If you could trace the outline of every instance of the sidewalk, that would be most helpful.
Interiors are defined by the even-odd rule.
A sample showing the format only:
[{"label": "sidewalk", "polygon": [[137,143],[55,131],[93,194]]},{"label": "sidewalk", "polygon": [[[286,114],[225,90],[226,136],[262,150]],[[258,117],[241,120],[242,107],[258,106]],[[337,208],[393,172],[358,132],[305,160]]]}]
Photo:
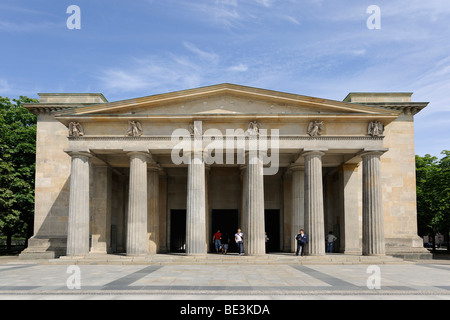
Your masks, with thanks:
[{"label": "sidewalk", "polygon": [[[128,256],[124,254],[89,254],[85,256],[75,257],[71,257],[63,256],[58,259],[42,260],[34,260],[40,264],[61,264],[66,265],[70,264],[85,265],[101,264],[112,265],[175,265],[179,264],[186,265],[196,264],[201,265],[234,264],[263,264],[261,265],[274,264],[303,265],[316,264],[385,264],[406,263],[403,259],[388,256],[368,256],[356,255],[334,254],[328,254],[321,256],[296,256],[292,253],[274,253],[258,256],[239,256],[235,253],[225,255],[221,254],[192,255],[178,254],[170,254],[163,254],[136,256]],[[31,260],[21,260],[20,261],[28,262]]]},{"label": "sidewalk", "polygon": [[[225,300],[256,299],[334,299],[450,299],[450,261],[438,260],[376,264],[299,264],[285,263],[267,264],[246,262],[237,264],[239,257],[230,257],[228,263],[210,265],[197,263],[187,264],[176,263],[160,264],[135,263],[131,265],[95,264],[75,265],[64,259],[58,259],[59,265],[52,261],[41,263],[10,258],[0,258],[0,299],[165,299],[185,299],[192,300],[221,299]],[[379,279],[380,289],[370,289]],[[79,279],[80,289],[70,289],[76,284]]]}]

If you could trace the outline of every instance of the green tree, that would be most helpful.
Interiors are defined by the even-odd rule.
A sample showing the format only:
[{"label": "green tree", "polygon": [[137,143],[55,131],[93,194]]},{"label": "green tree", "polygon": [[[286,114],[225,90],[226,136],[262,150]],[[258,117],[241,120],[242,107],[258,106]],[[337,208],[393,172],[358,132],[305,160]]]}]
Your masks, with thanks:
[{"label": "green tree", "polygon": [[35,167],[36,133],[36,116],[23,107],[23,103],[39,102],[36,100],[21,96],[20,98],[12,101],[8,98],[0,97],[0,233],[6,234],[8,248],[10,249],[12,236],[16,234],[27,238],[32,235],[32,231],[34,208],[34,183]]},{"label": "green tree", "polygon": [[435,196],[434,198],[435,182],[434,178],[437,174],[438,168],[437,164],[438,158],[428,154],[423,157],[416,155],[416,177],[417,199],[418,223],[418,230],[420,235],[435,234],[435,227],[433,223],[433,217],[435,213]]},{"label": "green tree", "polygon": [[[434,218],[439,232],[445,235],[445,239],[447,243],[449,242],[450,224],[450,151],[445,150],[440,153],[444,156],[439,160],[438,166],[439,168],[439,173],[437,177],[436,177],[438,188],[436,191],[436,195],[438,199],[437,204],[438,209]],[[450,252],[450,247],[448,244],[447,248]]]},{"label": "green tree", "polygon": [[445,156],[439,160],[438,158],[427,154],[424,157],[416,156],[416,172],[417,194],[418,226],[419,235],[429,235],[433,236],[433,249],[434,247],[434,236],[438,233],[445,234],[447,242],[450,228],[450,151],[445,150],[441,153]]}]

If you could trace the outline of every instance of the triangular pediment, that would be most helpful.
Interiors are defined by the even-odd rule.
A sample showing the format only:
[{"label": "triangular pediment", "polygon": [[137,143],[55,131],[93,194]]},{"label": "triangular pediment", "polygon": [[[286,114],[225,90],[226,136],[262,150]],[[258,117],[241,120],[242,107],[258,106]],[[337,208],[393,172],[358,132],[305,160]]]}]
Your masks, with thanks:
[{"label": "triangular pediment", "polygon": [[321,114],[340,115],[349,115],[353,114],[364,115],[397,115],[395,111],[379,107],[367,106],[344,102],[299,95],[275,91],[230,84],[212,86],[155,95],[139,98],[76,108],[60,112],[57,116],[63,117],[78,116],[99,116],[103,115],[122,116],[150,116],[175,115],[179,116],[188,115],[281,115],[316,115]]}]

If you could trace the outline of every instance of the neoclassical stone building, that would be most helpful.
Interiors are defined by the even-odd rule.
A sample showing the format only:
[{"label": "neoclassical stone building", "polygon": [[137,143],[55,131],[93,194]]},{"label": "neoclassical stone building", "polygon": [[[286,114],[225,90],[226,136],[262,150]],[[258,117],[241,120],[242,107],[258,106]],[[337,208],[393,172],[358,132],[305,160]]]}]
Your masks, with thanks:
[{"label": "neoclassical stone building", "polygon": [[211,86],[109,103],[102,94],[40,94],[40,103],[25,106],[38,116],[36,170],[36,193],[34,235],[29,241],[29,247],[21,254],[22,258],[49,258],[61,256],[81,256],[93,253],[138,255],[178,252],[195,255],[213,251],[212,235],[218,229],[230,236],[232,245],[236,228],[241,227],[245,235],[244,250],[249,255],[265,254],[264,232],[268,233],[271,252],[295,252],[295,236],[300,228],[305,229],[310,238],[307,250],[309,255],[323,255],[325,251],[325,236],[330,230],[338,237],[335,253],[377,255],[423,252],[422,241],[417,235],[414,135],[414,115],[429,104],[411,101],[411,93],[351,93],[342,101],[337,101],[229,84]]}]

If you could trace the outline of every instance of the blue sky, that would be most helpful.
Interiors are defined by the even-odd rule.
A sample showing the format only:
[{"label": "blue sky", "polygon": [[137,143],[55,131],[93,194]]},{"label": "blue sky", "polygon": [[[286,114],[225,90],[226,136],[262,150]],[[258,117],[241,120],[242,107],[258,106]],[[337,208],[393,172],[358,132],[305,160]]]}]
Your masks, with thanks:
[{"label": "blue sky", "polygon": [[[39,92],[102,92],[109,101],[114,101],[227,82],[337,100],[341,100],[350,92],[388,92],[393,91],[414,92],[413,101],[430,102],[429,106],[416,116],[416,154],[423,155],[427,153],[438,156],[441,150],[450,148],[450,7],[447,0],[369,0],[137,0],[129,1],[107,0],[1,0],[0,9],[0,95],[13,98],[24,95],[36,98]],[[70,5],[78,5],[81,10],[81,30],[68,30],[66,23],[70,15],[65,12]],[[381,30],[368,30],[366,23],[370,15],[366,11],[371,4],[381,8]]]}]

